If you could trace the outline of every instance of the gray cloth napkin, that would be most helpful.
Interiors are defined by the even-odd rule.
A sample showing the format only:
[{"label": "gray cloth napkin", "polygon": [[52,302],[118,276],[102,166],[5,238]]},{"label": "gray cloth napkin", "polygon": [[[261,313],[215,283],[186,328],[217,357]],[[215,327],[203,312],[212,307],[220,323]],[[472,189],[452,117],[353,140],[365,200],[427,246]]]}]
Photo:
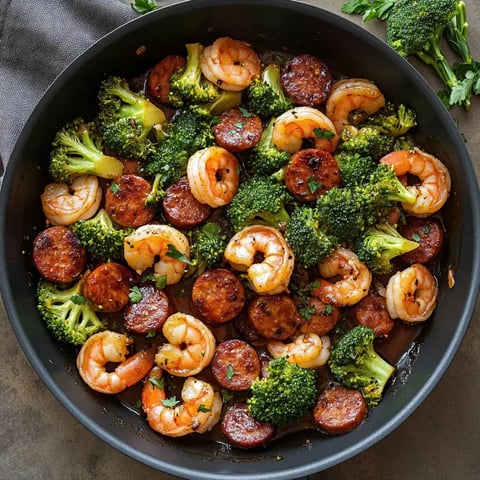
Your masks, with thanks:
[{"label": "gray cloth napkin", "polygon": [[31,112],[44,92],[60,72],[74,59],[97,40],[120,25],[137,16],[127,1],[115,0],[0,0],[0,154],[4,165],[8,160],[16,140]]}]

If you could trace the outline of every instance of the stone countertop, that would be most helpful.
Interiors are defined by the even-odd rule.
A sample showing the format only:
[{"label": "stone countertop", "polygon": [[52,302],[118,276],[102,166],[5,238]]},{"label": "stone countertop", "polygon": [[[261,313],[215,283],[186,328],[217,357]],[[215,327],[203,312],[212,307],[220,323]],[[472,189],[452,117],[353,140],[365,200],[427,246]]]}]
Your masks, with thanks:
[{"label": "stone countertop", "polygon": [[[0,352],[0,478],[12,480],[62,479],[81,480],[101,479],[118,480],[174,479],[175,477],[156,471],[133,460],[110,447],[90,433],[61,406],[41,382],[26,359],[11,329],[2,302],[0,308],[0,334],[2,341]],[[392,480],[417,479],[428,480],[477,479],[480,474],[480,416],[478,412],[478,393],[480,389],[480,305],[477,301],[477,307],[464,340],[449,369],[428,398],[400,427],[370,449],[339,465],[308,478],[312,479],[387,479]],[[451,112],[465,137],[478,179],[480,177],[480,103],[476,98],[468,115],[456,109]],[[475,58],[480,58],[480,4],[471,0],[467,2],[471,41]],[[384,26],[378,22],[363,23],[359,16],[348,16],[349,20],[361,25],[384,39]],[[306,1],[340,14],[341,0]],[[437,90],[438,84],[424,65],[414,64]]]}]

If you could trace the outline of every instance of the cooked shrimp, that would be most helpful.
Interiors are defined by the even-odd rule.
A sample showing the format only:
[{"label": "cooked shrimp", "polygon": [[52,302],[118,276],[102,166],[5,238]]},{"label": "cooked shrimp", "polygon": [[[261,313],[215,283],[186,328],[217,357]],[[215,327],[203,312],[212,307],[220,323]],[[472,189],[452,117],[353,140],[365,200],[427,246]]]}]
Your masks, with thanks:
[{"label": "cooked shrimp", "polygon": [[[248,280],[253,290],[260,294],[276,294],[287,290],[294,265],[294,254],[281,232],[273,227],[257,225],[252,225],[241,230],[232,237],[227,246],[224,253],[225,258],[235,270],[246,272]],[[255,261],[259,253],[262,261]]]},{"label": "cooked shrimp", "polygon": [[[135,384],[147,375],[154,364],[154,350],[142,350],[127,358],[129,345],[133,343],[132,339],[123,334],[106,330],[90,336],[82,346],[78,354],[76,362],[81,377],[89,387],[99,392],[109,394],[116,394]],[[119,363],[113,371],[107,371],[105,366],[109,363]]]},{"label": "cooked shrimp", "polygon": [[329,359],[331,342],[329,336],[319,336],[313,333],[308,333],[297,336],[291,343],[284,343],[280,341],[274,341],[267,343],[266,347],[271,356],[275,358],[288,355],[288,361],[296,364],[303,368],[316,368],[325,365]]},{"label": "cooked shrimp", "polygon": [[336,128],[330,119],[320,111],[314,108],[306,106],[302,106],[288,110],[279,116],[276,120],[273,129],[272,140],[275,146],[280,150],[293,154],[301,149],[304,139],[313,139],[315,148],[330,152],[334,152],[339,141]]},{"label": "cooked shrimp", "polygon": [[215,40],[212,45],[206,47],[202,53],[200,64],[203,75],[210,81],[223,90],[236,91],[240,91],[248,87],[252,81],[260,76],[261,70],[261,65],[260,60],[257,54],[250,45],[245,42],[227,37],[220,37]]},{"label": "cooked shrimp", "polygon": [[99,185],[97,176],[92,175],[82,175],[75,178],[70,187],[65,183],[51,183],[46,186],[41,197],[42,208],[45,215],[52,225],[69,225],[74,223],[79,220],[87,219],[93,216],[99,208],[102,197],[102,191]]},{"label": "cooked shrimp", "polygon": [[212,146],[195,152],[188,160],[187,169],[187,177],[192,195],[200,202],[214,208],[220,207],[230,203],[237,191],[240,179],[239,174],[239,163],[235,155],[222,147]]},{"label": "cooked shrimp", "polygon": [[406,189],[415,194],[416,198],[415,202],[411,204],[406,203],[402,204],[404,210],[417,216],[424,217],[432,214],[441,209],[449,197],[451,185],[451,180],[449,172],[445,165],[437,158],[416,147],[412,150],[401,150],[392,152],[380,159],[380,163],[392,165],[396,174],[399,176],[409,174],[419,178],[420,182],[418,185],[408,185]]},{"label": "cooked shrimp", "polygon": [[184,436],[193,433],[204,433],[212,429],[215,424],[219,421],[222,409],[222,401],[219,393],[214,391],[211,385],[204,381],[189,376],[185,381],[181,392],[182,404],[178,404],[172,396],[172,406],[170,406],[163,386],[162,371],[159,367],[154,367],[151,371],[142,391],[142,406],[147,416],[147,420],[151,428],[160,434],[172,437]]},{"label": "cooked shrimp", "polygon": [[133,233],[124,239],[124,257],[129,266],[139,274],[143,273],[146,269],[154,266],[155,277],[165,276],[168,284],[174,284],[179,282],[183,275],[185,270],[186,264],[180,257],[183,256],[189,260],[190,249],[187,237],[182,233],[176,229],[167,225],[149,224],[137,228]]},{"label": "cooked shrimp", "polygon": [[185,377],[197,374],[209,365],[215,352],[216,343],[215,338],[210,330],[204,323],[193,316],[185,313],[178,312],[169,316],[162,327],[162,332],[169,343],[165,343],[159,348],[155,357],[155,363],[160,367],[175,376]]},{"label": "cooked shrimp", "polygon": [[423,265],[416,263],[402,271],[397,272],[389,279],[386,290],[386,299],[388,312],[392,318],[399,318],[404,321],[411,323],[422,322],[428,319],[432,313],[436,305],[438,290],[437,282],[428,269]]},{"label": "cooked shrimp", "polygon": [[360,78],[351,78],[338,81],[333,84],[326,103],[326,115],[334,124],[337,132],[340,133],[345,125],[350,123],[349,118],[350,114],[356,111],[361,111],[369,115],[374,113],[385,105],[385,98],[377,86],[372,81]]},{"label": "cooked shrimp", "polygon": [[[326,303],[331,303],[340,307],[353,305],[358,302],[368,294],[372,279],[372,274],[365,264],[360,261],[355,253],[343,247],[339,247],[323,262],[319,264],[319,270],[322,277],[325,277],[320,280],[320,286],[312,290],[312,295],[316,296]],[[331,283],[328,279],[339,276],[341,277],[338,281]]]}]

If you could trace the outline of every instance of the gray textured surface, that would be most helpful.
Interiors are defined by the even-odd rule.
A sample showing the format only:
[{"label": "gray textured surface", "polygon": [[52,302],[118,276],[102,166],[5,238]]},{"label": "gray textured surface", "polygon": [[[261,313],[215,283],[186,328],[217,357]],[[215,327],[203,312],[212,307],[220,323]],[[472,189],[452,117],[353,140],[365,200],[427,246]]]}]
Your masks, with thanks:
[{"label": "gray textured surface", "polygon": [[[170,479],[174,477],[155,471],[117,452],[96,438],[67,413],[43,385],[28,363],[11,329],[2,304],[0,308],[0,336],[2,343],[0,350],[0,479],[27,480],[68,478],[72,480],[109,479],[119,480]],[[480,389],[480,307],[478,303],[469,329],[461,347],[449,369],[434,391],[411,417],[386,438],[365,452],[342,464],[313,476],[309,479],[419,479],[428,480],[477,479],[480,474],[480,416],[478,412],[478,393]],[[48,16],[60,16],[55,9],[61,6],[63,19],[85,14],[82,33],[72,33],[72,37],[63,42],[59,39],[57,48],[62,61],[52,64],[56,59],[43,56],[43,50],[52,51],[52,45],[24,45],[22,58],[18,60],[16,68],[24,68],[30,62],[37,62],[39,77],[30,85],[24,86],[23,101],[16,102],[17,112],[14,119],[1,118],[0,152],[6,161],[13,142],[35,101],[62,66],[102,34],[134,15],[116,1],[55,1],[39,0],[35,2],[0,0],[0,50],[2,60],[8,59],[10,35],[17,35],[20,43],[23,32],[38,29],[39,39],[44,34],[37,10]],[[477,174],[480,179],[480,103],[477,98],[470,113],[452,111],[465,137]],[[477,1],[469,0],[470,36],[476,58],[480,56],[480,7]],[[318,5],[338,13],[342,0],[320,0],[305,2]],[[95,21],[94,8],[112,12],[109,23]],[[383,38],[383,26],[371,23],[363,26]],[[436,83],[425,68],[417,66],[436,88]],[[5,82],[0,89],[4,101],[8,90]],[[19,71],[9,70],[8,74],[15,78]],[[361,23],[360,18],[351,16],[350,20]],[[7,64],[2,62],[0,68],[5,69]]]}]

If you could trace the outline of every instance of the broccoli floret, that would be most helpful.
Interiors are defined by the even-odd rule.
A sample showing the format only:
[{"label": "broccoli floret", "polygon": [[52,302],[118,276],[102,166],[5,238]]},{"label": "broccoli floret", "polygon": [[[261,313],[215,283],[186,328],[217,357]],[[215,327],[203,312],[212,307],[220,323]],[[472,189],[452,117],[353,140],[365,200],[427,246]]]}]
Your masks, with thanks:
[{"label": "broccoli floret", "polygon": [[274,145],[272,140],[275,118],[272,118],[269,122],[264,130],[258,143],[253,148],[250,153],[246,158],[245,163],[247,168],[254,174],[267,176],[277,172],[287,165],[290,159],[288,152],[278,150]]},{"label": "broccoli floret", "polygon": [[141,160],[145,160],[154,149],[154,145],[157,140],[157,128],[166,122],[166,117],[163,111],[147,99],[142,92],[133,92],[126,80],[118,76],[112,76],[102,81],[98,94],[99,110],[98,116],[105,146],[121,156]]},{"label": "broccoli floret", "polygon": [[260,77],[254,80],[245,92],[244,101],[246,107],[261,117],[265,118],[269,118],[273,116],[277,116],[286,111],[294,107],[294,101],[286,97],[285,93],[281,85],[280,76],[281,69],[279,64],[273,63],[268,65],[264,68]]},{"label": "broccoli floret", "polygon": [[377,191],[379,195],[378,197],[387,201],[394,202],[400,202],[410,204],[414,203],[416,199],[416,195],[407,189],[400,181],[394,170],[393,165],[379,164],[372,174],[369,182],[372,188]]},{"label": "broccoli floret", "polygon": [[[442,41],[446,28],[455,16],[457,10],[458,0],[438,0],[434,2],[430,0],[397,0],[390,10],[386,27],[386,39],[388,44],[404,57],[415,55],[426,64],[433,68],[450,93],[460,82],[442,51]],[[470,98],[466,99],[457,103],[466,109],[470,108]]]},{"label": "broccoli floret", "polygon": [[164,197],[166,193],[162,185],[162,178],[163,178],[161,174],[156,174],[153,182],[151,190],[144,202],[145,206],[150,207],[157,207],[158,205]]},{"label": "broccoli floret", "polygon": [[403,136],[412,128],[417,125],[416,116],[415,111],[407,107],[403,103],[397,106],[391,102],[387,102],[387,105],[372,115],[367,118],[366,123],[377,127],[383,132],[388,135],[391,135],[396,137]]},{"label": "broccoli floret", "polygon": [[189,275],[199,276],[207,269],[219,266],[222,262],[225,249],[228,243],[229,237],[220,224],[212,222],[208,222],[189,231],[188,235],[190,242],[190,256]]},{"label": "broccoli floret", "polygon": [[375,337],[373,330],[361,325],[357,325],[343,336],[333,346],[328,363],[332,376],[346,387],[359,389],[369,407],[375,406],[381,401],[384,389],[388,381],[396,369],[378,355],[374,348],[373,342]]},{"label": "broccoli floret", "polygon": [[373,159],[377,160],[384,156],[393,150],[395,143],[395,138],[385,133],[379,128],[375,126],[365,125],[359,128],[355,127],[351,125],[347,125],[342,131],[340,135],[340,142],[337,150],[342,152],[355,153],[371,156]]},{"label": "broccoli floret", "polygon": [[124,238],[132,233],[134,229],[128,228],[120,228],[115,225],[105,209],[101,208],[94,217],[86,220],[79,220],[70,226],[71,230],[93,259],[107,261],[123,259],[124,243]]},{"label": "broccoli floret", "polygon": [[392,268],[391,259],[415,249],[420,245],[418,243],[407,239],[400,235],[398,231],[390,224],[384,222],[367,228],[361,237],[357,238],[354,244],[354,249],[360,260],[364,263],[376,274],[385,274],[390,272]]},{"label": "broccoli floret", "polygon": [[306,268],[313,266],[324,260],[330,255],[339,242],[331,235],[327,234],[320,222],[318,217],[318,213],[316,209],[307,205],[302,205],[292,212],[290,223],[289,221],[285,231],[285,237],[294,252],[296,261],[302,266]]},{"label": "broccoli floret", "polygon": [[303,416],[309,409],[313,407],[317,399],[316,370],[302,368],[294,363],[290,363],[287,356],[282,356],[270,361],[267,367],[268,376],[263,378],[254,380],[251,385],[251,395],[246,401],[250,415],[257,420],[276,426],[293,423]]},{"label": "broccoli floret", "polygon": [[154,153],[149,156],[147,163],[142,166],[141,170],[146,176],[153,177],[160,176],[157,184],[159,188],[163,189],[167,186],[177,181],[186,174],[186,170],[188,159],[195,151],[211,146],[215,145],[215,139],[211,127],[211,123],[213,118],[206,109],[193,106],[181,110],[178,115],[174,118],[164,140],[159,143]]},{"label": "broccoli floret", "polygon": [[342,184],[344,186],[351,186],[364,184],[368,182],[371,176],[376,169],[378,165],[370,156],[356,153],[344,152],[340,152],[335,155],[335,158],[339,166]]},{"label": "broccoli floret", "polygon": [[121,161],[114,157],[104,154],[102,148],[102,141],[95,124],[92,122],[87,122],[80,117],[71,122],[66,124],[57,132],[52,143],[52,149],[50,155],[49,171],[53,179],[58,182],[69,182],[75,177],[84,174],[92,174],[104,178],[113,178],[123,174],[123,165]]},{"label": "broccoli floret", "polygon": [[185,104],[195,104],[211,102],[218,96],[218,88],[203,76],[200,66],[200,60],[204,47],[201,43],[190,43],[185,45],[187,56],[185,68],[181,69],[174,73],[170,79],[170,89],[169,98],[173,105],[177,107],[181,107]]},{"label": "broccoli floret", "polygon": [[88,337],[105,328],[103,323],[81,294],[83,278],[69,288],[63,290],[53,283],[44,280],[40,280],[37,286],[37,306],[41,317],[45,322],[47,327],[58,341],[70,343],[74,345],[81,345],[86,341]]},{"label": "broccoli floret", "polygon": [[260,224],[284,230],[290,220],[290,216],[286,209],[286,205],[293,199],[283,183],[278,182],[270,177],[255,176],[245,180],[240,186],[235,196],[231,202],[226,208],[226,214],[232,228],[235,232],[239,231],[245,227],[254,224]]},{"label": "broccoli floret", "polygon": [[369,184],[365,185],[356,185],[352,187],[335,187],[327,191],[326,194],[318,198],[316,205],[320,221],[327,233],[336,237],[341,242],[348,242],[352,241],[363,233],[366,228],[378,222],[387,216],[391,208],[392,204],[380,196],[378,191]]}]

